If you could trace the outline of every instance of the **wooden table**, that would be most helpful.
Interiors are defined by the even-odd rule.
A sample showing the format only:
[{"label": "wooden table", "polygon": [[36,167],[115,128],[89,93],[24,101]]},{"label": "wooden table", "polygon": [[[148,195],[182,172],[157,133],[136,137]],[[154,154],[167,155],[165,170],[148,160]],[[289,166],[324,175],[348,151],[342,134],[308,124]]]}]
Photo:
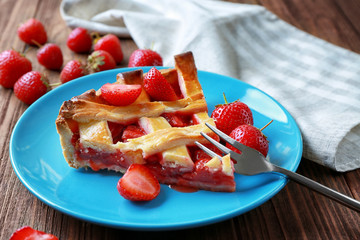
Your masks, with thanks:
[{"label": "wooden table", "polygon": [[[12,130],[16,122],[28,106],[16,99],[12,90],[0,87],[0,154],[1,158],[0,185],[0,239],[8,239],[12,232],[21,226],[28,225],[36,229],[51,233],[62,239],[128,239],[220,239],[360,239],[360,214],[340,205],[293,182],[288,183],[282,191],[263,205],[247,213],[229,220],[208,226],[184,230],[160,232],[137,232],[108,228],[81,221],[63,214],[45,205],[28,191],[17,178],[11,166],[9,154],[9,142]],[[303,30],[337,45],[360,53],[360,3],[355,0],[340,1],[330,0],[272,0],[266,1],[256,0],[234,1],[263,5],[283,19]],[[20,0],[16,1],[0,0],[0,28],[2,32],[0,39],[0,52],[12,48],[19,50],[24,50],[26,45],[17,38],[16,30],[19,24],[32,17],[37,18],[44,23],[49,37],[49,41],[59,44],[63,51],[65,62],[75,58],[85,59],[86,55],[75,55],[66,46],[66,40],[70,30],[61,18],[59,12],[60,0]],[[360,170],[353,171],[346,173],[338,173],[303,159],[297,172],[330,187],[360,200]],[[27,55],[33,63],[33,69],[46,73],[52,82],[58,82],[59,72],[47,71],[36,62],[36,49],[31,48],[27,50]],[[132,39],[121,39],[125,59],[119,67],[126,67],[128,58],[133,50],[137,48]]]}]

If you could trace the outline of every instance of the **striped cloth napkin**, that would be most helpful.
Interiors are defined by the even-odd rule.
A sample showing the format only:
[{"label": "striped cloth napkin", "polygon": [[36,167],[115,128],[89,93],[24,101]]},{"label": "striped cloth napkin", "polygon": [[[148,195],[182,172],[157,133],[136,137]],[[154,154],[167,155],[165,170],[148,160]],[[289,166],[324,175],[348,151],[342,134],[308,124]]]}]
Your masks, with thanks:
[{"label": "striped cloth napkin", "polygon": [[240,79],[266,92],[276,99],[290,112],[297,122],[302,132],[304,146],[303,157],[338,171],[347,171],[360,168],[360,56],[303,32],[288,24],[261,6],[206,0],[185,0],[181,1],[165,0],[146,1],[142,0],[63,0],[61,7],[61,15],[70,28],[79,26],[102,33],[113,33],[121,37],[132,37],[140,49],[151,46],[163,56],[165,66],[173,65],[173,55],[187,51],[193,51],[198,69],[218,73]]}]

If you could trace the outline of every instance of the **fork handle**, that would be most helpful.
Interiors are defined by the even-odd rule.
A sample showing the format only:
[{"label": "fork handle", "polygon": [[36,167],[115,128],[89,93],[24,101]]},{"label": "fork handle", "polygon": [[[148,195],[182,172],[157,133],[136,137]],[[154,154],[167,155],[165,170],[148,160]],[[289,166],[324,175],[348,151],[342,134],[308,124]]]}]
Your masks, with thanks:
[{"label": "fork handle", "polygon": [[310,179],[306,177],[296,173],[280,167],[276,166],[274,170],[275,171],[281,173],[285,175],[290,179],[309,188],[342,204],[356,211],[360,212],[360,202],[343,194],[336,191],[321,184]]}]

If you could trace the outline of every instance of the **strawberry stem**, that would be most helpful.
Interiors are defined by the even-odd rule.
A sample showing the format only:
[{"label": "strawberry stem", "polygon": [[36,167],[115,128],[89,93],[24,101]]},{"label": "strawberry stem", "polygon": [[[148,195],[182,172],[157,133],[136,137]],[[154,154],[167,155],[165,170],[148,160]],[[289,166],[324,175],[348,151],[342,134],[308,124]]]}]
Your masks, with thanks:
[{"label": "strawberry stem", "polygon": [[228,105],[228,102],[224,92],[223,93],[223,97],[226,105],[227,103]]},{"label": "strawberry stem", "polygon": [[260,131],[262,131],[267,127],[274,121],[272,119],[271,121],[261,128]]},{"label": "strawberry stem", "polygon": [[96,44],[97,42],[101,37],[98,32],[93,32],[90,34],[93,39],[93,44]]},{"label": "strawberry stem", "polygon": [[39,48],[43,47],[42,46],[40,43],[35,40],[32,39],[31,41]]},{"label": "strawberry stem", "polygon": [[63,83],[60,82],[56,82],[58,83],[52,83],[48,85],[51,87],[56,87],[61,85]]}]

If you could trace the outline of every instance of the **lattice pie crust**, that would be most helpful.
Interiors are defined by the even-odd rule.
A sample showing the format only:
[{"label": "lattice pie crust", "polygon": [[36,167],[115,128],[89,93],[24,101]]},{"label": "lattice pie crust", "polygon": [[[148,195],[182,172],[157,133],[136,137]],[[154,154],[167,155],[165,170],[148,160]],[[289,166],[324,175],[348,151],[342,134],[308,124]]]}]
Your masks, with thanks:
[{"label": "lattice pie crust", "polygon": [[[102,99],[100,90],[90,90],[63,103],[60,110],[56,123],[64,156],[69,165],[74,168],[89,167],[94,170],[107,169],[124,173],[132,163],[145,164],[152,170],[161,183],[192,187],[214,191],[234,191],[235,187],[233,166],[229,156],[225,156],[220,159],[215,157],[205,164],[207,168],[199,170],[195,165],[192,154],[196,148],[194,142],[198,141],[207,144],[206,140],[199,133],[203,132],[215,138],[214,134],[205,126],[205,122],[214,125],[214,121],[208,116],[205,98],[198,77],[193,55],[190,51],[174,56],[175,68],[159,70],[166,79],[177,91],[181,99],[174,101],[152,101],[144,89],[139,97],[133,104],[126,106],[111,106]],[[131,124],[136,124],[146,133],[141,137],[130,139],[126,142],[115,140],[112,135],[113,126],[126,126]],[[119,73],[116,78],[117,82],[123,84],[142,84],[144,74],[142,69],[128,72]],[[189,126],[183,127],[172,127],[162,115],[165,113],[178,114],[190,118]]]}]

